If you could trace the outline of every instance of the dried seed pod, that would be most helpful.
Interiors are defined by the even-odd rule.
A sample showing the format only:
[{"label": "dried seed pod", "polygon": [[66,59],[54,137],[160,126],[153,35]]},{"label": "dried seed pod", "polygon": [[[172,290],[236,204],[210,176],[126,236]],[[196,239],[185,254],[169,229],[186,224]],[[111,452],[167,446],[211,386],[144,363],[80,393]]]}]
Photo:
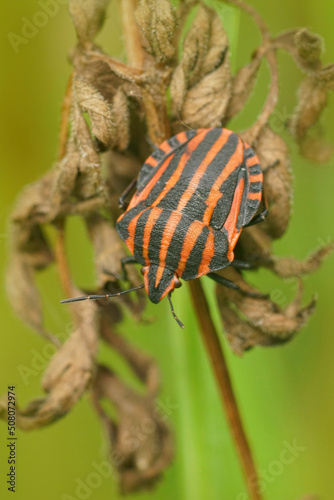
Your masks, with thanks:
[{"label": "dried seed pod", "polygon": [[224,123],[226,123],[234,116],[242,110],[251,94],[255,84],[258,71],[261,63],[262,57],[258,54],[256,54],[252,61],[248,64],[241,68],[232,80],[231,97],[224,118]]},{"label": "dried seed pod", "polygon": [[171,84],[171,93],[173,106],[172,110],[174,116],[192,127],[204,127],[219,126],[223,117],[230,97],[231,87],[230,64],[227,56],[228,52],[228,40],[218,15],[212,10],[202,5],[199,8],[193,24],[186,36],[181,60],[173,74]]},{"label": "dried seed pod", "polygon": [[334,250],[334,242],[331,242],[322,246],[313,252],[310,257],[302,261],[290,257],[288,258],[281,258],[273,257],[272,264],[270,267],[273,272],[279,276],[283,278],[287,278],[295,276],[300,276],[303,274],[309,274],[314,272],[318,269],[321,264]]},{"label": "dried seed pod", "polygon": [[[239,354],[244,350],[255,345],[271,345],[288,341],[302,328],[309,318],[314,313],[316,301],[314,297],[307,306],[301,308],[302,290],[302,281],[300,280],[296,297],[287,307],[283,309],[269,299],[260,299],[244,296],[237,292],[232,290],[227,290],[220,286],[215,287],[220,311],[226,332],[231,345],[232,349]],[[238,284],[242,289],[253,292],[258,291],[251,287],[243,280],[242,276],[233,269],[228,268],[223,272],[224,276]]]},{"label": "dried seed pod", "polygon": [[317,123],[327,103],[327,90],[333,90],[334,73],[332,64],[323,67],[320,58],[323,47],[323,43],[321,37],[304,29],[286,31],[273,40],[273,47],[286,50],[291,54],[302,70],[306,72],[308,76],[301,84],[298,94],[298,102],[295,113],[289,125],[291,131],[299,143],[301,152],[305,157],[317,162],[321,163],[328,162],[333,152],[332,146],[324,142],[318,131],[309,136],[307,134],[308,130]]},{"label": "dried seed pod", "polygon": [[15,313],[26,323],[38,333],[42,336],[57,344],[57,339],[44,330],[43,323],[43,311],[41,297],[36,286],[34,276],[34,269],[26,261],[23,253],[12,253],[11,259],[6,274],[6,288],[9,300]]},{"label": "dried seed pod", "polygon": [[[103,309],[100,325],[102,337],[108,345],[117,351],[128,364],[132,371],[145,386],[145,394],[139,394],[124,383],[108,368],[104,366],[99,367],[93,387],[93,401],[109,435],[113,456],[121,457],[115,464],[119,472],[123,494],[152,485],[161,475],[170,462],[173,456],[173,444],[170,431],[166,422],[167,415],[161,414],[161,409],[157,406],[156,399],[160,384],[160,376],[159,369],[154,359],[129,343],[124,336],[116,333],[113,329],[109,314]],[[101,406],[100,402],[102,398],[110,401],[114,407],[117,415],[116,420],[112,419]]]},{"label": "dried seed pod", "polygon": [[321,69],[316,72],[315,77],[327,90],[334,90],[334,64],[330,64],[326,66],[323,66]]},{"label": "dried seed pod", "polygon": [[333,155],[334,148],[332,144],[325,142],[320,133],[317,132],[305,137],[300,143],[300,151],[303,156],[308,159],[315,162],[320,163],[328,163]]},{"label": "dried seed pod", "polygon": [[98,277],[98,286],[103,288],[106,282],[109,281],[111,276],[121,276],[122,274],[121,259],[126,255],[117,232],[111,223],[98,214],[93,214],[85,219],[86,221],[90,236],[92,240],[95,252],[95,264]]},{"label": "dried seed pod", "polygon": [[115,90],[110,103],[104,97],[90,82],[77,77],[74,81],[74,97],[79,105],[83,112],[88,112],[92,134],[103,144],[104,148],[108,148],[112,147],[123,151],[128,146],[129,140],[129,115],[126,95],[120,86]]},{"label": "dried seed pod", "polygon": [[90,82],[79,77],[75,77],[73,83],[73,97],[83,111],[88,113],[90,120],[90,124],[91,130],[94,136],[105,145],[108,147],[115,141],[116,131],[116,127],[113,119],[111,107],[101,94]]},{"label": "dried seed pod", "polygon": [[230,303],[218,296],[219,311],[220,311],[225,333],[231,348],[236,354],[241,355],[246,351],[255,346],[272,346],[284,343],[281,340],[273,338],[264,334],[260,329],[248,324],[246,320],[241,318]]},{"label": "dried seed pod", "polygon": [[170,90],[172,98],[172,108],[173,116],[178,117],[181,113],[184,102],[187,89],[187,78],[184,69],[180,63],[174,70],[170,86]]},{"label": "dried seed pod", "polygon": [[327,103],[327,91],[325,87],[319,83],[319,81],[314,77],[309,77],[309,76],[304,79],[299,88],[298,93],[298,103],[294,115],[291,120],[289,126],[291,132],[298,141],[300,141],[311,127],[316,124],[321,114]]},{"label": "dried seed pod", "polygon": [[169,0],[160,0],[157,2],[154,0],[140,0],[135,12],[135,17],[138,25],[142,32],[147,44],[145,48],[148,52],[154,56],[158,62],[166,62],[171,61],[175,53],[175,48],[173,42],[173,38],[175,33],[176,21],[175,10]]},{"label": "dried seed pod", "polygon": [[[96,407],[109,435],[113,455],[120,457],[116,464],[120,478],[121,489],[124,494],[152,486],[160,477],[171,461],[173,456],[173,445],[170,432],[165,421],[165,417],[160,417],[159,410],[155,405],[154,398],[140,395],[124,383],[108,368],[100,366],[93,387],[93,396]],[[111,420],[98,401],[103,398],[109,400],[115,407],[117,414],[117,423]]]},{"label": "dried seed pod", "polygon": [[322,38],[318,35],[313,33],[306,29],[302,29],[297,31],[294,37],[294,40],[299,58],[304,61],[307,61],[308,65],[312,66],[314,68],[318,68],[319,64],[320,57],[323,50],[323,42]]},{"label": "dried seed pod", "polygon": [[31,231],[31,225],[47,223],[53,220],[53,210],[51,204],[51,195],[56,176],[55,171],[50,171],[37,181],[25,187],[19,198],[11,216],[11,221],[15,224],[20,224],[20,233],[15,234],[15,238],[19,238],[21,242],[20,245],[29,240]]},{"label": "dried seed pod", "polygon": [[[87,305],[80,305],[76,309],[76,329],[68,340],[53,357],[44,375],[43,384],[44,390],[48,393],[47,396],[34,399],[24,408],[17,408],[17,423],[19,427],[25,430],[37,429],[56,421],[70,411],[86,389],[89,384],[94,372],[95,359],[97,352],[97,339],[95,319],[96,305],[91,302]],[[1,403],[0,404],[0,417],[2,412]]]},{"label": "dried seed pod", "polygon": [[[191,127],[194,128],[201,126],[202,128],[219,126],[224,115],[230,96],[230,69],[226,64],[222,66],[203,78],[203,79],[187,92],[184,102],[182,112],[182,120]],[[207,91],[210,87],[210,92]]]},{"label": "dried seed pod", "polygon": [[307,73],[312,74],[321,67],[320,57],[322,52],[323,46],[322,38],[316,34],[312,33],[307,28],[295,29],[283,32],[273,39],[272,45],[273,47],[285,50],[289,52],[301,69]]},{"label": "dried seed pod", "polygon": [[74,190],[78,174],[80,161],[80,154],[77,150],[73,140],[68,142],[66,155],[57,163],[54,171],[55,175],[54,182],[50,196],[51,196],[51,201],[50,205],[52,209],[55,219],[61,210],[62,205],[66,205],[71,197]]},{"label": "dried seed pod", "polygon": [[86,199],[95,197],[100,194],[103,188],[103,183],[101,175],[101,167],[99,155],[97,153],[87,124],[78,106],[79,105],[73,105],[73,132],[75,139],[76,146],[80,154],[80,159],[78,167],[78,176],[76,180],[75,192],[73,193],[80,199]]},{"label": "dried seed pod", "polygon": [[[92,302],[76,304],[75,313],[75,325],[74,330],[70,337],[52,359],[44,374],[42,383],[45,391],[49,393],[55,403],[66,413],[80,397],[88,385],[94,373],[95,360],[97,353],[98,337],[97,332],[98,328],[97,323],[97,304]],[[74,290],[74,295],[81,292],[78,290]]]},{"label": "dried seed pod", "polygon": [[188,86],[191,87],[200,81],[203,76],[212,71],[220,64],[220,60],[225,57],[228,46],[227,36],[222,26],[222,24],[218,16],[214,11],[203,5],[200,5],[195,18],[184,40],[182,56],[180,63],[187,77]]},{"label": "dried seed pod", "polygon": [[293,190],[291,173],[289,163],[289,154],[287,145],[281,137],[275,133],[267,126],[262,132],[255,146],[256,152],[259,158],[262,169],[270,167],[264,174],[264,195],[266,196],[269,208],[269,212],[265,223],[261,224],[261,229],[268,234],[274,239],[281,237],[285,232],[289,222],[291,211]]},{"label": "dried seed pod", "polygon": [[43,324],[42,303],[41,298],[35,283],[35,271],[47,267],[53,260],[53,254],[48,242],[39,224],[41,220],[45,222],[49,216],[49,206],[45,199],[50,200],[50,185],[54,176],[49,174],[37,182],[27,187],[21,196],[12,215],[13,227],[11,237],[11,256],[6,275],[6,286],[9,299],[15,312],[29,325],[41,335],[58,344],[57,339],[44,330]]},{"label": "dried seed pod", "polygon": [[112,102],[112,113],[116,131],[114,145],[113,143],[114,148],[118,149],[121,151],[125,150],[128,146],[130,139],[130,118],[129,114],[128,103],[126,95],[122,88],[118,88]]},{"label": "dried seed pod", "polygon": [[80,43],[91,42],[102,27],[108,5],[110,0],[69,0],[69,11]]},{"label": "dried seed pod", "polygon": [[[108,221],[96,213],[87,217],[86,221],[89,233],[94,247],[96,272],[98,276],[98,286],[102,289],[108,289],[111,283],[119,289],[118,281],[124,279],[121,261],[126,255],[123,246],[116,230]],[[124,295],[116,300],[128,306],[128,307],[135,318],[139,318],[146,302],[146,295],[142,290],[138,290],[136,294],[138,301],[133,301],[133,295]],[[133,266],[127,266],[126,270],[128,279],[132,286],[138,286],[142,281],[138,274],[137,269]]]},{"label": "dried seed pod", "polygon": [[[307,76],[301,84],[298,93],[298,102],[293,116],[289,125],[289,129],[299,143],[302,155],[316,162],[328,162],[333,151],[333,147],[325,143],[318,131],[314,131],[307,135],[310,129],[318,122],[321,115],[327,104],[327,89],[319,77]],[[331,81],[328,79],[327,84]]]}]

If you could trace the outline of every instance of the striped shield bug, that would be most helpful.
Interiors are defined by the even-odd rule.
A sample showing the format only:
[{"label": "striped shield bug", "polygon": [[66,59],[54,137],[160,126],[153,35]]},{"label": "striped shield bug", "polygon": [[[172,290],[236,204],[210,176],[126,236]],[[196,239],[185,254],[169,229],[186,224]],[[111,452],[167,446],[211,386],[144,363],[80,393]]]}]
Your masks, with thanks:
[{"label": "striped shield bug", "polygon": [[[124,261],[141,263],[145,290],[152,303],[158,303],[167,295],[174,318],[183,326],[174,313],[170,297],[172,291],[181,286],[180,279],[187,281],[205,275],[224,285],[256,297],[265,297],[260,294],[244,292],[234,283],[215,273],[234,262],[234,249],[243,228],[264,220],[267,210],[257,215],[262,197],[263,176],[258,159],[252,148],[231,131],[224,128],[212,128],[184,131],[165,141],[149,156],[141,169],[136,185],[136,191],[125,211],[117,220],[116,229],[132,255]],[[110,297],[118,294],[81,297],[76,300]],[[130,187],[119,200],[123,207],[125,198],[130,191]]]}]

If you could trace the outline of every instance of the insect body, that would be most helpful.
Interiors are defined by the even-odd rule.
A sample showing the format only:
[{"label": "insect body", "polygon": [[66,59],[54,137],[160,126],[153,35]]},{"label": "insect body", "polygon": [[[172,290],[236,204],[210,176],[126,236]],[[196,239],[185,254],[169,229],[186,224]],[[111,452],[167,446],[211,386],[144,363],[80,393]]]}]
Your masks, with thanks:
[{"label": "insect body", "polygon": [[190,280],[212,273],[229,265],[234,259],[233,251],[243,227],[251,224],[261,202],[263,178],[258,158],[252,149],[230,130],[218,128],[191,130],[182,132],[162,143],[146,161],[140,172],[137,184],[137,190],[130,202],[126,212],[119,217],[116,228],[119,234],[136,260],[143,266],[142,270],[146,292],[152,302],[157,303],[175,288],[182,286],[179,279]]}]

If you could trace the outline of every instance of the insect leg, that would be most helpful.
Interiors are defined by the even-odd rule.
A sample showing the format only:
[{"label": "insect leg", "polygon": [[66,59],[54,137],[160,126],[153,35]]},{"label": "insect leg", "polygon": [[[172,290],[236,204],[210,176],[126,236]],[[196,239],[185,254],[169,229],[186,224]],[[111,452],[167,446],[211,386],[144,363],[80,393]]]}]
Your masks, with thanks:
[{"label": "insect leg", "polygon": [[235,268],[237,269],[250,270],[255,268],[254,264],[253,264],[250,262],[243,261],[236,259],[235,259],[231,262],[230,266]]},{"label": "insect leg", "polygon": [[122,274],[114,272],[113,273],[108,270],[104,267],[103,270],[104,274],[115,277],[118,281],[129,281],[127,271],[125,266],[129,264],[136,264],[139,262],[132,256],[125,256],[127,257],[123,257],[120,261],[121,262]]},{"label": "insect leg", "polygon": [[138,286],[130,289],[121,291],[116,293],[110,294],[89,295],[85,296],[75,297],[70,298],[60,301],[61,304],[73,302],[75,302],[87,300],[97,300],[101,299],[117,297],[124,294],[144,288],[144,284],[142,284]]},{"label": "insect leg", "polygon": [[266,207],[264,211],[259,214],[253,217],[253,218],[249,223],[242,227],[245,228],[252,226],[261,222],[264,221],[268,213],[268,209]]},{"label": "insect leg", "polygon": [[244,290],[238,285],[232,281],[226,278],[225,278],[218,274],[213,272],[206,275],[207,276],[211,279],[222,285],[226,287],[237,291],[243,295],[254,298],[262,299],[266,299],[269,298],[269,294],[263,294],[255,292],[251,292]]},{"label": "insect leg", "polygon": [[122,279],[125,281],[129,281],[127,272],[126,267],[129,264],[137,264],[138,262],[135,258],[134,256],[126,256],[121,259],[121,263],[122,271],[123,274]]},{"label": "insect leg", "polygon": [[123,192],[119,198],[119,206],[124,209],[126,209],[128,205],[128,202],[125,201],[125,199],[129,194],[129,193],[135,189],[137,181],[137,178],[134,178]]},{"label": "insect leg", "polygon": [[181,328],[184,328],[184,324],[179,320],[175,313],[173,305],[171,299],[171,292],[169,292],[168,295],[167,295],[170,306],[171,312],[173,316],[173,317],[177,322]]}]

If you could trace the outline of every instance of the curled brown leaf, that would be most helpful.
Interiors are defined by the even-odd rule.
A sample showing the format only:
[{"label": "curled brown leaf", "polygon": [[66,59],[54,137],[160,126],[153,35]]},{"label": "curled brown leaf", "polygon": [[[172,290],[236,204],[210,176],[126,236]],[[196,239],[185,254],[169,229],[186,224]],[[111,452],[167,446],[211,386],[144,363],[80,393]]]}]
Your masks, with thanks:
[{"label": "curled brown leaf", "polygon": [[260,67],[262,56],[259,50],[253,58],[251,62],[241,68],[238,72],[232,79],[231,97],[224,118],[224,123],[227,123],[230,119],[236,115],[242,110],[250,96],[256,82],[257,73]]},{"label": "curled brown leaf", "polygon": [[[47,396],[34,399],[24,408],[17,407],[17,425],[24,430],[36,429],[52,423],[62,417],[71,410],[88,386],[95,370],[95,360],[97,348],[96,322],[95,318],[96,306],[91,302],[87,307],[83,304],[76,309],[75,318],[75,329],[71,336],[53,357],[44,375],[43,382],[43,388],[47,392]],[[0,403],[0,416],[3,410]]]},{"label": "curled brown leaf", "polygon": [[[155,401],[149,396],[143,396],[137,393],[123,382],[108,368],[100,366],[95,381],[93,389],[93,396],[96,407],[108,433],[113,450],[113,456],[117,455],[117,467],[120,478],[121,489],[124,494],[152,486],[159,478],[173,457],[173,444],[170,432],[165,421],[166,416],[161,416],[159,409],[155,406]],[[108,415],[101,405],[102,399],[107,399],[115,406],[117,413],[117,423]]]},{"label": "curled brown leaf", "polygon": [[[255,298],[243,295],[237,291],[227,290],[217,285],[216,289],[219,308],[227,337],[233,350],[240,355],[245,350],[256,345],[272,345],[288,341],[299,331],[314,312],[316,301],[314,297],[307,306],[301,307],[302,291],[302,281],[299,279],[299,287],[295,299],[283,309],[268,298]],[[232,269],[228,269],[223,272],[224,276],[238,284],[244,291],[258,292],[245,282],[241,275]]]},{"label": "curled brown leaf", "polygon": [[112,119],[112,111],[110,106],[108,103],[93,85],[89,82],[78,77],[75,77],[73,84],[74,88],[73,95],[74,98],[84,112],[88,113],[90,120],[90,124],[93,135],[99,139],[104,144],[108,146],[112,143],[115,135],[115,125]]},{"label": "curled brown leaf", "polygon": [[43,309],[41,297],[36,285],[34,277],[34,268],[26,261],[25,256],[19,253],[13,253],[7,270],[6,281],[6,288],[9,299],[16,314],[26,323],[38,333],[57,345],[59,344],[57,338],[52,335],[45,330],[43,324]]},{"label": "curled brown leaf", "polygon": [[256,151],[260,161],[261,167],[265,170],[264,177],[264,194],[268,203],[269,212],[265,222],[259,227],[274,239],[281,237],[285,233],[290,219],[293,193],[292,188],[292,179],[290,167],[288,147],[282,138],[276,134],[267,126],[263,130],[256,144]]},{"label": "curled brown leaf", "polygon": [[185,38],[182,57],[179,64],[174,71],[171,83],[171,91],[173,106],[173,115],[193,127],[203,127],[218,126],[225,112],[230,97],[231,87],[231,81],[230,66],[228,58],[228,39],[218,15],[211,9],[201,4],[198,10],[195,20]]},{"label": "curled brown leaf", "polygon": [[334,242],[330,242],[329,244],[323,245],[319,248],[314,251],[307,259],[301,261],[291,257],[287,258],[273,258],[272,264],[269,267],[274,273],[283,278],[286,278],[294,276],[300,276],[304,274],[309,274],[315,272],[319,267],[323,261],[325,261],[334,250]]},{"label": "curled brown leaf", "polygon": [[273,47],[285,50],[289,53],[304,72],[312,74],[321,67],[321,62],[320,58],[323,47],[323,43],[321,37],[311,32],[306,27],[301,29],[295,29],[283,32],[273,39]]},{"label": "curled brown leaf", "polygon": [[169,0],[160,0],[157,2],[154,0],[140,0],[135,13],[135,17],[138,25],[142,32],[147,44],[145,48],[149,53],[153,54],[157,61],[162,62],[168,62],[174,57],[175,51],[175,47],[173,43],[173,38],[175,33],[176,21],[175,10]]},{"label": "curled brown leaf", "polygon": [[321,114],[327,103],[327,91],[325,87],[319,83],[319,81],[313,76],[309,76],[304,79],[299,88],[298,93],[298,103],[294,114],[289,124],[290,130],[299,142],[302,139],[310,128],[317,123]]}]

